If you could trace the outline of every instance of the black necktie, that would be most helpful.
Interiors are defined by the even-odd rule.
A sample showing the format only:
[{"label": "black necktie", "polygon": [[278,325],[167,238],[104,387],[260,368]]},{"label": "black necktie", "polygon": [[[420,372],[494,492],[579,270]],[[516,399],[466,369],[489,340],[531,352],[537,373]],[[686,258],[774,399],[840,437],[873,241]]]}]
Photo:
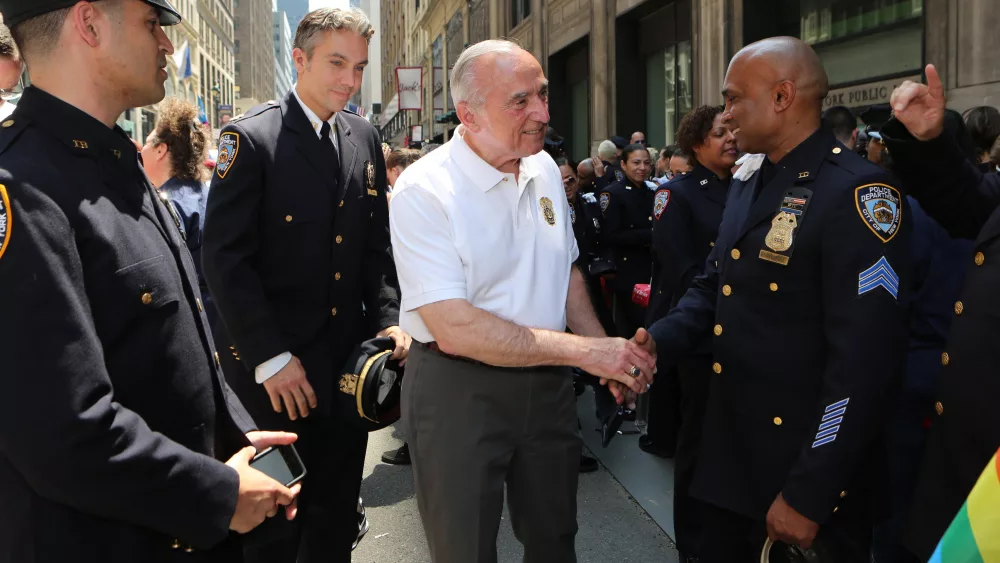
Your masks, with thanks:
[{"label": "black necktie", "polygon": [[335,183],[339,183],[340,162],[338,152],[331,139],[332,128],[327,120],[323,124],[320,131],[322,149],[325,154],[329,155],[329,163],[332,165],[335,172]]}]

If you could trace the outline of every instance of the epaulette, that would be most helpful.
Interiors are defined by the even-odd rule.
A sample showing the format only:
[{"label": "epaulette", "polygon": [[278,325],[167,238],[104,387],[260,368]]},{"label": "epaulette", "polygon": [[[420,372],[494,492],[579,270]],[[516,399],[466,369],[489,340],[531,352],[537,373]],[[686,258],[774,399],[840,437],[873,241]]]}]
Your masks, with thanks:
[{"label": "epaulette", "polygon": [[253,107],[243,114],[233,117],[231,121],[241,120],[251,118],[261,114],[271,109],[279,108],[278,104],[274,99],[267,102]]},{"label": "epaulette", "polygon": [[9,118],[0,124],[0,155],[2,155],[28,126],[31,122],[25,117],[20,117],[16,118]]}]

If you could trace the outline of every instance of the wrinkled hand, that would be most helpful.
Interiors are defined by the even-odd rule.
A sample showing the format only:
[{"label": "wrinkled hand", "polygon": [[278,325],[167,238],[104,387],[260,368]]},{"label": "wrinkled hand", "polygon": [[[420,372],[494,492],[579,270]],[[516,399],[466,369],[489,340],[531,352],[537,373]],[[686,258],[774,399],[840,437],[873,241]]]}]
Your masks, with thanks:
[{"label": "wrinkled hand", "polygon": [[[260,452],[270,447],[275,446],[288,445],[293,443],[298,439],[295,433],[276,431],[251,431],[246,434],[246,436],[256,451]],[[292,502],[285,507],[286,519],[293,520],[297,514],[297,496]],[[294,489],[296,496],[301,488],[301,481],[289,490]]]},{"label": "wrinkled hand", "polygon": [[[655,370],[655,358],[650,355],[647,350],[635,342],[619,338],[592,339],[593,346],[580,368],[600,378],[602,383],[617,382],[636,393],[644,393],[647,389],[647,385],[651,384]],[[636,377],[630,373],[633,367],[637,367],[641,373]]]},{"label": "wrinkled hand", "polygon": [[[601,385],[607,383],[610,391],[619,405],[625,404],[630,409],[635,409],[638,394],[627,387],[616,381],[608,381],[602,378]],[[654,367],[653,373],[655,374],[655,366],[657,358],[655,342],[649,334],[644,328],[639,328],[634,337],[629,341],[638,345],[649,354],[652,359]],[[645,392],[652,383],[652,380],[646,388],[639,393]]]},{"label": "wrinkled hand", "polygon": [[394,360],[399,360],[400,366],[404,366],[408,356],[408,352],[412,342],[411,336],[404,332],[397,326],[391,326],[376,334],[377,337],[388,337],[392,339],[396,346],[391,357]]},{"label": "wrinkled hand", "polygon": [[893,91],[890,101],[894,117],[906,127],[910,134],[920,141],[926,141],[938,137],[943,131],[946,100],[942,83],[934,65],[926,65],[927,85],[905,81]]},{"label": "wrinkled hand", "polygon": [[599,178],[603,177],[605,173],[605,167],[603,162],[599,156],[595,156],[591,158],[596,177]]},{"label": "wrinkled hand", "polygon": [[800,546],[804,549],[810,548],[819,529],[819,525],[797,512],[785,500],[780,492],[767,512],[766,523],[768,536],[772,540]]},{"label": "wrinkled hand", "polygon": [[[230,523],[230,529],[240,533],[247,533],[263,523],[265,519],[277,514],[279,506],[292,506],[301,489],[299,483],[289,489],[263,473],[251,467],[249,463],[256,452],[255,447],[249,446],[241,450],[225,463],[236,471],[239,477],[238,496],[233,516]],[[294,510],[290,513],[285,512],[289,520],[295,516]]]},{"label": "wrinkled hand", "polygon": [[307,417],[310,409],[314,409],[318,406],[316,394],[306,378],[306,374],[302,365],[298,358],[293,356],[286,366],[273,376],[266,380],[263,384],[270,398],[273,409],[278,413],[282,412],[282,402],[290,420],[295,420],[300,416]]}]

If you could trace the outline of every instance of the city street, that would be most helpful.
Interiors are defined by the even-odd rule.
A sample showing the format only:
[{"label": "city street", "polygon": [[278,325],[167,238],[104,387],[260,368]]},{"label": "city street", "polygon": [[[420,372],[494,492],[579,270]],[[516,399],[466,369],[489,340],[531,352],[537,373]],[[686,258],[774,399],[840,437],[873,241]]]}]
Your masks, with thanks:
[{"label": "city street", "polygon": [[[577,553],[580,563],[643,562],[672,563],[677,561],[676,551],[670,539],[602,465],[597,472],[581,475],[579,486]],[[391,427],[370,435],[362,491],[371,529],[352,556],[355,563],[424,563],[430,560],[418,512],[410,467],[391,466],[381,462],[380,454],[400,446],[402,435],[397,428]],[[506,509],[497,540],[498,562],[513,563],[521,561],[522,548],[513,535]]]}]

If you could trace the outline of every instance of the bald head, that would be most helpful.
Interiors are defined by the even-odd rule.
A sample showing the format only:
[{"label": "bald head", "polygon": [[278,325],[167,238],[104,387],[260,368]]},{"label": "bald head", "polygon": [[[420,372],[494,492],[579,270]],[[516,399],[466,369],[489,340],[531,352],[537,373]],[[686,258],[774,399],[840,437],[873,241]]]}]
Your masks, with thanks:
[{"label": "bald head", "polygon": [[741,49],[732,60],[726,75],[723,94],[726,99],[725,121],[733,126],[741,151],[772,154],[779,146],[790,150],[820,126],[822,103],[829,89],[827,76],[820,59],[810,46],[799,39],[791,37],[773,37],[756,42]]},{"label": "bald head", "polygon": [[826,72],[819,57],[809,45],[800,39],[792,37],[774,37],[755,42],[741,49],[734,58],[732,64],[745,61],[752,69],[761,72],[761,81],[766,76],[775,82],[788,81],[795,85],[797,93],[796,98],[807,104],[813,103],[817,108],[821,108],[822,101],[828,93],[829,89]]},{"label": "bald head", "polygon": [[596,174],[592,160],[588,158],[581,161],[577,167],[577,173],[581,189],[585,187],[585,191],[589,191],[589,190],[596,179]]}]

